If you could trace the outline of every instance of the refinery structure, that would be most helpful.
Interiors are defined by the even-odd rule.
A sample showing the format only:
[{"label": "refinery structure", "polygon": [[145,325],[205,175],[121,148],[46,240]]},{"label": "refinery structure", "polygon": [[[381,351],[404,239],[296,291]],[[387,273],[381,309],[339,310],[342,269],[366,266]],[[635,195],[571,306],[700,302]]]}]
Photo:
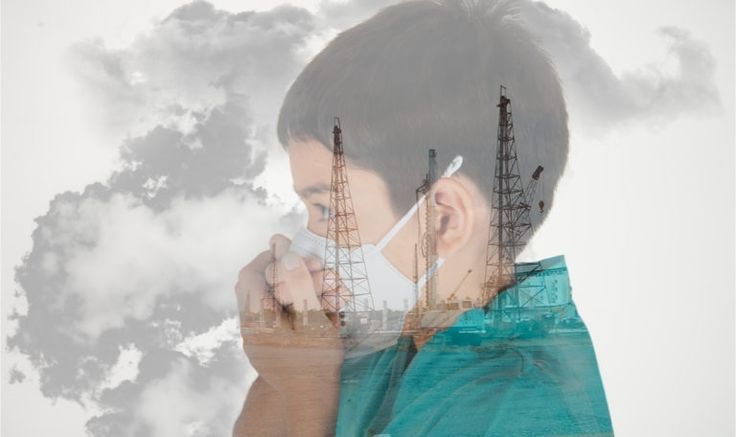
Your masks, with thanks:
[{"label": "refinery structure", "polygon": [[[533,210],[540,214],[544,213],[544,199],[538,199],[537,209],[532,207],[537,185],[543,177],[543,166],[539,163],[524,187],[524,177],[520,174],[510,98],[505,87],[501,86],[498,105],[498,127],[495,149],[489,144],[488,153],[495,157],[495,169],[488,175],[494,179],[490,202],[491,209],[483,283],[479,285],[480,291],[474,299],[456,295],[458,289],[472,271],[467,273],[446,298],[439,299],[437,292],[437,273],[433,272],[438,258],[434,214],[433,196],[429,195],[437,178],[437,149],[428,149],[428,166],[425,178],[418,184],[417,197],[424,200],[423,208],[417,210],[417,218],[423,215],[428,229],[418,237],[418,246],[415,250],[413,281],[417,284],[420,272],[431,272],[424,287],[415,286],[413,300],[404,299],[403,308],[389,308],[385,302],[374,302],[370,286],[370,271],[366,271],[345,162],[340,121],[336,116],[333,131],[333,152],[330,194],[330,205],[324,261],[322,308],[347,339],[359,332],[391,332],[419,330],[433,327],[434,321],[451,314],[458,322],[453,325],[468,336],[512,332],[530,337],[541,336],[554,332],[576,332],[581,324],[571,300],[571,290],[563,257],[559,256],[536,262],[518,262],[517,258],[524,248],[532,230],[530,215]],[[310,326],[310,317],[317,317],[304,306],[303,311],[279,305],[273,297],[263,298],[257,309],[246,306],[246,325],[251,328],[276,329],[280,327],[274,312],[282,311],[289,315],[289,322]]]}]

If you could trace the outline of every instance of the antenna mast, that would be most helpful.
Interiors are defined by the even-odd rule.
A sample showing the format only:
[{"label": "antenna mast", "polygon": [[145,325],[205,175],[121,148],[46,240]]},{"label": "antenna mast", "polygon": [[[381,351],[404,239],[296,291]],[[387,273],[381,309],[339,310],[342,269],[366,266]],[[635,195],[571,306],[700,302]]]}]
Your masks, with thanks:
[{"label": "antenna mast", "polygon": [[[486,263],[483,286],[483,302],[487,303],[503,290],[503,295],[494,301],[493,309],[496,315],[515,321],[519,321],[522,307],[526,306],[540,293],[544,290],[544,285],[524,284],[524,279],[541,270],[542,266],[539,262],[525,263],[517,263],[516,259],[526,244],[525,236],[532,227],[529,213],[531,200],[538,180],[543,169],[540,165],[535,171],[525,193],[519,172],[518,161],[511,107],[511,101],[506,94],[506,89],[502,84],[500,88],[499,109],[495,170],[491,200],[491,219],[486,257]],[[530,287],[534,290],[525,290]]]},{"label": "antenna mast", "polygon": [[345,161],[340,122],[339,118],[335,116],[333,132],[333,155],[330,194],[330,206],[327,230],[327,244],[325,248],[323,283],[321,298],[323,308],[328,314],[337,315],[339,319],[341,330],[345,335],[345,326],[356,322],[358,312],[373,312],[374,305],[364,261],[356,218],[353,207]]}]

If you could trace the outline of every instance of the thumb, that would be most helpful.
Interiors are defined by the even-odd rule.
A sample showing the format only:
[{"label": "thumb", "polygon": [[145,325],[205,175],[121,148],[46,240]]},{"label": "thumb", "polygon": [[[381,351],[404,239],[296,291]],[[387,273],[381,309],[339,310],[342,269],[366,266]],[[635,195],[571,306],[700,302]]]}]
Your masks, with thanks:
[{"label": "thumb", "polygon": [[281,258],[282,273],[279,279],[279,285],[276,289],[277,297],[279,301],[285,304],[292,303],[295,309],[302,310],[302,304],[306,299],[308,309],[319,309],[320,305],[315,292],[313,278],[304,260],[297,254],[293,252],[288,252]]}]

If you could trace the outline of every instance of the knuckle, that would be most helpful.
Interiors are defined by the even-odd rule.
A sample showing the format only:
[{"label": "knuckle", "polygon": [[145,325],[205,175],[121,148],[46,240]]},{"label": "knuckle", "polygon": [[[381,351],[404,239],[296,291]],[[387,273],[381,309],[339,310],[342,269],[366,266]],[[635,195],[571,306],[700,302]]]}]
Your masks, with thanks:
[{"label": "knuckle", "polygon": [[256,257],[238,271],[238,278],[242,281],[252,277],[260,273],[259,270],[263,269],[265,264],[270,257],[270,251],[264,251],[259,253]]},{"label": "knuckle", "polygon": [[291,240],[287,237],[284,235],[280,233],[276,233],[271,237],[271,241],[272,243],[279,242],[290,242]]}]

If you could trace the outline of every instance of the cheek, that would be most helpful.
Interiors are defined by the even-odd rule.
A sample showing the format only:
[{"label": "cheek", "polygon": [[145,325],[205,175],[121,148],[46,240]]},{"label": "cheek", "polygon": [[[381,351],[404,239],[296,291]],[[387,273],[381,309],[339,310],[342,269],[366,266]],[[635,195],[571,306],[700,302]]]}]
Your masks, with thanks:
[{"label": "cheek", "polygon": [[365,189],[355,190],[355,194],[353,194],[353,202],[361,238],[363,242],[377,242],[393,225],[396,220],[387,194],[384,189],[376,189],[368,185]]},{"label": "cheek", "polygon": [[327,231],[327,226],[328,220],[322,218],[322,214],[313,206],[307,206],[308,217],[307,222],[307,228],[314,233],[321,236],[325,236]]}]

